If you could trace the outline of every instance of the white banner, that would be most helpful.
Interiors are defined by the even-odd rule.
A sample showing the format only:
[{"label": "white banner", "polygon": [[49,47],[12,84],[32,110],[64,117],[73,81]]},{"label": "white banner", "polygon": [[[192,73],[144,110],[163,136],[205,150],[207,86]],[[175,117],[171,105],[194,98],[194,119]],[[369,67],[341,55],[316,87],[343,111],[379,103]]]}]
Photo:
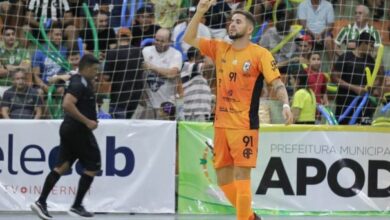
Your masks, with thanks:
[{"label": "white banner", "polygon": [[[88,210],[99,212],[167,213],[174,213],[175,203],[175,157],[176,135],[176,123],[168,121],[124,120],[100,120],[98,129],[94,133],[99,144],[102,158],[102,175],[95,178],[91,188],[84,200],[84,204]],[[43,183],[51,168],[55,164],[59,142],[59,126],[61,121],[42,120],[38,121],[30,120],[0,120],[0,211],[12,211],[29,210],[29,205],[37,199],[41,191]],[[68,210],[74,199],[81,170],[78,166],[74,166],[71,174],[63,176],[52,191],[48,199],[48,204],[50,211],[63,211]]]},{"label": "white banner", "polygon": [[260,132],[260,148],[257,168],[252,172],[252,188],[255,208],[266,210],[305,211],[390,211],[390,143],[389,132],[382,129],[369,129],[349,127],[340,127],[312,129],[316,127],[285,127],[285,129],[262,128]]}]

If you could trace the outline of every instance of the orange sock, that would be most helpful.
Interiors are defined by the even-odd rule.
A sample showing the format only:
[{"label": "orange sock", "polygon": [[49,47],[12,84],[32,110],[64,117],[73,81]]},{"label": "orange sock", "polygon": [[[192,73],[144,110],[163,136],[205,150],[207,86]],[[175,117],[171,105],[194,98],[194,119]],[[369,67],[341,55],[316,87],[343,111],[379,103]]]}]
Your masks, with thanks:
[{"label": "orange sock", "polygon": [[236,180],[235,183],[237,191],[236,210],[237,208],[237,220],[249,220],[251,219],[253,215],[253,211],[251,207],[252,198],[251,195],[251,187],[250,180]]},{"label": "orange sock", "polygon": [[237,193],[236,186],[234,182],[232,182],[225,185],[220,186],[220,187],[224,193],[227,199],[229,200],[233,207],[236,207],[236,203]]}]

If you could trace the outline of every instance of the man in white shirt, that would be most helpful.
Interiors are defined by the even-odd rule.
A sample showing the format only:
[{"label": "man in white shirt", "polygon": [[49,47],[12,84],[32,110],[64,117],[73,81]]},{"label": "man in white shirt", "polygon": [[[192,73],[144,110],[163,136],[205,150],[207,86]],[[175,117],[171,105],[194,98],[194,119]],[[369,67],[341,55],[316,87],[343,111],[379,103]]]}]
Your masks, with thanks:
[{"label": "man in white shirt", "polygon": [[345,44],[347,50],[352,50],[356,48],[356,42],[358,38],[361,33],[366,32],[370,34],[375,40],[374,46],[378,48],[381,43],[381,38],[379,33],[373,25],[369,25],[369,21],[370,11],[368,7],[364,5],[357,5],[355,9],[355,19],[354,23],[348,25],[343,27],[338,34],[334,41],[336,45],[336,52],[338,56],[345,52],[341,50],[341,46]]},{"label": "man in white shirt", "polygon": [[312,35],[314,39],[314,50],[326,50],[328,54],[328,57],[331,61],[333,58],[333,46],[332,37],[331,33],[333,28],[334,22],[334,12],[333,7],[331,3],[325,0],[305,0],[299,4],[297,13],[300,23],[303,27],[306,33]]},{"label": "man in white shirt", "polygon": [[163,28],[158,30],[155,36],[155,40],[154,45],[146,47],[142,50],[142,54],[144,61],[143,66],[146,83],[142,101],[138,106],[134,117],[140,119],[162,119],[160,115],[160,110],[162,102],[170,102],[175,103],[176,90],[180,72],[182,65],[182,58],[181,53],[172,47],[171,48],[170,33],[168,29]]}]

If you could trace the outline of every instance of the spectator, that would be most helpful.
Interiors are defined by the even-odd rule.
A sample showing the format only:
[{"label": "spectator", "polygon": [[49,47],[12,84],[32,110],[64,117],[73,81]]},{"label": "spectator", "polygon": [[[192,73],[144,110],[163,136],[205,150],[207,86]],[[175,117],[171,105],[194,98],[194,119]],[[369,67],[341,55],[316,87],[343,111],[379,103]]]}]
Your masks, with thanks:
[{"label": "spectator", "polygon": [[293,86],[290,82],[291,79],[295,78],[298,73],[309,63],[309,56],[312,50],[313,44],[312,37],[309,35],[302,35],[295,39],[296,46],[296,50],[292,57],[288,60],[280,62],[277,65],[281,72],[287,73],[284,77],[284,81],[286,84],[286,88],[288,92],[289,97],[292,97],[294,90]]},{"label": "spectator", "polygon": [[39,28],[40,17],[44,17],[46,22],[49,18],[54,22],[60,22],[63,27],[67,25],[72,24],[73,15],[70,11],[68,0],[57,0],[52,2],[52,4],[45,3],[45,1],[33,0],[29,0],[27,5],[28,9],[27,15],[29,24],[34,28]]},{"label": "spectator", "polygon": [[25,0],[16,0],[12,1],[9,1],[9,5],[7,10],[5,12],[4,26],[12,27],[16,29],[16,28],[21,27],[27,23],[26,12],[26,5]]},{"label": "spectator", "polygon": [[162,27],[165,28],[172,28],[178,20],[180,12],[180,6],[182,1],[180,0],[151,0],[151,1],[154,5],[157,24]]},{"label": "spectator", "polygon": [[180,52],[171,47],[170,46],[170,33],[168,29],[164,29],[162,28],[157,31],[155,38],[155,42],[153,46],[145,47],[142,51],[144,61],[143,65],[146,82],[146,88],[144,94],[144,101],[138,105],[136,117],[143,119],[159,119],[160,115],[159,113],[161,104],[165,102],[170,102],[175,103],[176,90],[177,82],[182,64],[182,58]]},{"label": "spectator", "polygon": [[197,49],[192,46],[188,51],[187,55],[188,57],[188,61],[184,63],[181,73],[181,79],[184,91],[184,95],[183,99],[184,103],[184,114],[185,120],[192,121],[207,121],[211,114],[211,107],[212,97],[211,90],[208,84],[207,79],[204,78],[203,74],[203,70],[210,68],[211,64],[204,62],[202,57]]},{"label": "spectator", "polygon": [[[65,70],[54,60],[49,57],[47,57],[45,53],[41,50],[37,50],[34,55],[32,61],[32,65],[33,79],[36,85],[41,88],[44,92],[48,92],[48,80],[53,76]],[[48,35],[49,39],[53,44],[59,52],[62,57],[66,58],[67,49],[62,45],[63,33],[62,27],[56,24],[53,24],[50,30]],[[55,54],[50,50],[48,48],[48,44],[43,47],[50,53]]]},{"label": "spectator", "polygon": [[[188,10],[188,20],[182,22],[176,25],[173,30],[172,39],[171,39],[174,43],[177,39],[178,35],[184,31],[185,31],[186,27],[187,27],[188,23],[194,14],[196,10],[196,7],[190,7]],[[202,23],[198,25],[198,37],[202,37],[211,38],[211,33],[209,29]],[[188,49],[191,47],[191,46],[180,39],[181,41],[181,46],[183,54],[187,54]]]},{"label": "spectator", "polygon": [[299,4],[298,9],[298,18],[305,31],[313,37],[315,43],[313,49],[316,50],[322,50],[326,49],[329,59],[333,61],[333,54],[332,37],[331,33],[333,28],[334,20],[334,12],[332,4],[325,0],[305,0]]},{"label": "spectator", "polygon": [[[264,34],[263,34],[259,43],[261,46],[271,50],[279,44],[292,30],[291,26],[293,21],[292,14],[286,11],[286,7],[284,3],[283,3],[278,6],[277,14],[276,12],[277,20],[276,25],[266,30]],[[279,63],[289,60],[293,55],[296,50],[296,46],[294,42],[290,41],[283,46],[278,52],[274,54],[275,60]],[[285,69],[280,69],[282,73],[286,73],[287,70]]]},{"label": "spectator", "polygon": [[256,20],[257,24],[261,24],[266,21],[272,20],[272,14],[273,6],[276,1],[274,0],[254,0],[254,4],[252,5],[251,12],[252,10]]},{"label": "spectator", "polygon": [[81,59],[80,54],[78,50],[72,50],[68,52],[68,54],[67,59],[72,68],[72,70],[68,72],[58,72],[60,73],[54,75],[48,79],[48,83],[51,84],[55,84],[57,88],[56,90],[57,94],[61,94],[61,98],[65,91],[64,87],[66,83],[70,78],[70,77],[78,72],[78,67],[80,59]]},{"label": "spectator", "polygon": [[38,93],[36,89],[29,87],[26,83],[26,73],[22,70],[17,70],[12,74],[13,80],[13,86],[7,90],[4,94],[2,102],[1,111],[4,118],[9,119],[39,119],[42,114],[42,100]]},{"label": "spectator", "polygon": [[380,19],[382,19],[385,13],[385,1],[381,0],[362,0],[363,4],[364,4],[368,7],[373,11],[373,17],[375,21],[378,21]]},{"label": "spectator", "polygon": [[[357,47],[352,51],[348,51],[339,57],[334,66],[334,69],[332,73],[332,81],[338,85],[338,91],[335,98],[336,108],[336,117],[339,118],[345,111],[357,95],[358,97],[369,91],[366,87],[367,83],[365,68],[369,68],[372,72],[375,62],[370,54],[373,48],[375,40],[368,32],[362,32],[357,40]],[[357,124],[370,124],[374,110],[369,100],[357,118]],[[353,114],[357,109],[357,105],[343,120],[339,121],[339,124],[349,124]]]},{"label": "spectator", "polygon": [[147,38],[153,38],[160,27],[160,26],[154,24],[154,13],[153,9],[150,5],[146,5],[137,10],[136,15],[134,26],[131,28],[132,36],[132,41],[131,43],[133,46],[140,47],[142,41]]},{"label": "spectator", "polygon": [[3,88],[8,88],[12,84],[10,72],[14,72],[17,69],[21,69],[26,72],[30,71],[31,65],[31,60],[30,53],[26,49],[22,47],[16,39],[16,33],[15,28],[11,27],[5,27],[3,31],[3,41],[0,42],[0,91],[0,97],[5,89]]},{"label": "spectator", "polygon": [[131,118],[136,108],[141,97],[143,86],[144,88],[144,80],[141,65],[142,61],[140,48],[131,46],[131,31],[127,28],[123,27],[118,30],[118,47],[108,51],[104,70],[104,74],[108,76],[111,82],[110,105],[110,113],[113,118],[120,119]]},{"label": "spectator", "polygon": [[231,9],[229,5],[226,1],[222,0],[216,0],[214,5],[210,8],[207,14],[205,15],[206,19],[206,26],[208,26],[209,27],[212,34],[213,38],[218,38],[223,39],[227,34],[226,24],[227,20],[230,15],[231,11]]},{"label": "spectator", "polygon": [[336,51],[337,55],[341,55],[343,52],[340,47],[345,44],[347,50],[352,50],[356,48],[356,41],[361,33],[368,32],[375,40],[374,46],[377,47],[381,44],[381,38],[379,33],[373,25],[369,25],[369,18],[370,12],[368,7],[364,5],[357,5],[355,9],[355,22],[344,27],[340,31],[335,39]]},{"label": "spectator", "polygon": [[294,122],[296,124],[315,124],[316,104],[315,94],[310,87],[307,82],[308,77],[306,73],[300,74],[295,77],[295,83],[296,91],[293,98],[292,105],[292,110]]},{"label": "spectator", "polygon": [[[94,20],[98,36],[98,41],[99,51],[103,53],[105,57],[106,50],[114,48],[116,47],[116,37],[114,29],[109,27],[108,24],[108,20],[109,16],[110,15],[105,12],[101,11],[95,11],[94,14]],[[92,52],[94,49],[94,40],[92,32],[92,30],[89,26],[85,31],[80,32],[81,36],[84,40],[84,44],[86,44],[86,50]]]},{"label": "spectator", "polygon": [[176,110],[176,106],[171,102],[165,102],[161,103],[159,114],[160,114],[159,118],[163,120],[175,120]]},{"label": "spectator", "polygon": [[[64,28],[66,36],[73,37],[75,36],[75,31],[76,29],[74,25],[74,18],[70,9],[68,0],[54,0],[50,1],[50,5],[48,1],[34,0],[29,0],[27,6],[27,11],[26,15],[27,19],[27,24],[29,24],[32,30],[33,35],[39,39],[43,39],[40,36],[39,27],[40,20],[43,16],[45,25],[49,20],[51,24],[56,23]],[[75,39],[67,39],[71,42],[75,42]]]},{"label": "spectator", "polygon": [[308,78],[307,74],[303,73],[304,74],[298,74],[295,78],[295,85],[296,91],[295,91],[291,107],[291,110],[294,116],[294,124],[315,124],[315,118],[317,106],[316,103],[316,99],[313,91],[307,83],[307,78]]},{"label": "spectator", "polygon": [[329,103],[327,95],[327,80],[325,75],[321,70],[321,56],[320,52],[315,52],[315,51],[310,54],[309,59],[309,65],[307,69],[306,68],[306,72],[308,76],[307,83],[310,88],[314,92],[316,100],[316,103],[325,105],[329,105]]}]

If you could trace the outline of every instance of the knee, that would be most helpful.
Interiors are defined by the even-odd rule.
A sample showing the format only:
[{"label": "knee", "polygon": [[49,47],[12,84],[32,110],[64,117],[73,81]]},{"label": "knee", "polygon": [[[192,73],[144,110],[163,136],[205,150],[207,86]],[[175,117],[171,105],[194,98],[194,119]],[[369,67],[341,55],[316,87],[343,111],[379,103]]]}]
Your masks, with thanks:
[{"label": "knee", "polygon": [[54,171],[58,173],[58,174],[62,176],[63,175],[69,170],[69,167],[65,167],[61,166],[62,167],[58,167],[54,168]]},{"label": "knee", "polygon": [[98,171],[89,171],[85,170],[84,173],[86,175],[91,176],[89,177],[94,177],[100,172]]},{"label": "knee", "polygon": [[251,169],[252,168],[246,168],[238,167],[235,169],[234,176],[235,180],[248,180],[250,179]]}]

